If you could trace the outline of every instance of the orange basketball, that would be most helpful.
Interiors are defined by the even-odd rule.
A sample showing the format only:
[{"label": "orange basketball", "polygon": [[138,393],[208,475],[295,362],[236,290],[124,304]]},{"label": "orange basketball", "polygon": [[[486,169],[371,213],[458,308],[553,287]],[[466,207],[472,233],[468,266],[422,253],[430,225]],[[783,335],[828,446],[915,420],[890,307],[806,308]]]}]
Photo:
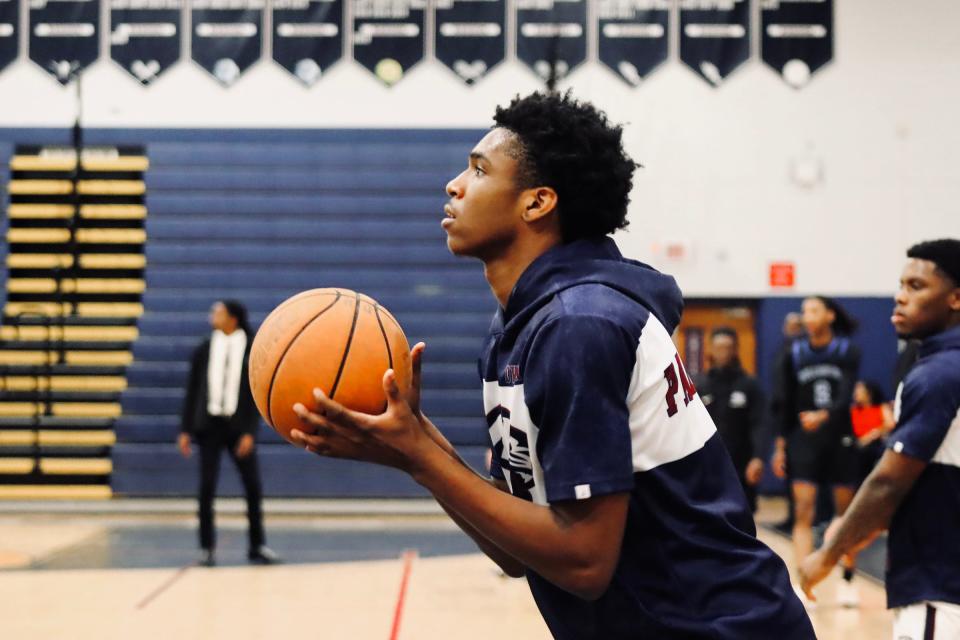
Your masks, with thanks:
[{"label": "orange basketball", "polygon": [[398,384],[403,391],[409,387],[411,371],[408,342],[400,326],[391,314],[370,297],[349,290],[328,288],[305,291],[284,301],[265,319],[252,344],[249,368],[250,385],[256,405],[268,424],[288,440],[290,431],[303,425],[291,407],[298,402],[310,408],[314,407],[313,388],[319,388],[330,397],[349,408],[366,413],[379,414],[387,407],[382,381],[385,370],[395,369]]}]

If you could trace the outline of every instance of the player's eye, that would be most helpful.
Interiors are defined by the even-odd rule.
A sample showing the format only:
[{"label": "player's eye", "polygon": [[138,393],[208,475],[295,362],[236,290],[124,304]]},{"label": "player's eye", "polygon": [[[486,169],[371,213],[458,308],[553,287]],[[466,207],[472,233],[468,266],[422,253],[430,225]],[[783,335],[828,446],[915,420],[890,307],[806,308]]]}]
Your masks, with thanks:
[{"label": "player's eye", "polygon": [[475,166],[474,171],[475,175],[479,177],[485,173],[483,169],[479,166]]}]

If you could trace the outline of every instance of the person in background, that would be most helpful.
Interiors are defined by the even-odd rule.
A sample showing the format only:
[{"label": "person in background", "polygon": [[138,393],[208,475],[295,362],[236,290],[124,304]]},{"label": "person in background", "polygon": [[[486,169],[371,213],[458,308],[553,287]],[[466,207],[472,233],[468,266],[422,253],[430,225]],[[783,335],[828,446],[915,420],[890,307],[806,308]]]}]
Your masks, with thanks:
[{"label": "person in background", "polygon": [[219,473],[221,454],[226,449],[241,476],[246,498],[249,527],[248,559],[253,563],[270,565],[280,559],[265,543],[261,504],[261,484],[257,462],[255,436],[259,418],[249,386],[248,371],[252,332],[247,324],[247,311],[240,302],[222,299],[212,305],[209,317],[212,333],[193,351],[178,445],[181,453],[186,459],[192,455],[192,440],[200,447],[201,474],[199,493],[200,546],[202,551],[199,563],[204,566],[215,566],[215,538],[213,504]]},{"label": "person in background", "polygon": [[[804,335],[804,328],[802,322],[802,315],[797,312],[790,312],[785,315],[782,326],[783,341],[773,361],[771,385],[772,392],[770,401],[768,418],[770,422],[766,433],[779,433],[783,418],[783,400],[780,396],[780,391],[783,387],[782,372],[785,368],[785,362],[791,357],[791,347],[793,342]],[[792,481],[788,467],[783,478],[787,487],[787,498],[788,506],[786,519],[776,525],[777,529],[785,533],[791,532],[793,528],[795,507],[793,495],[790,489]]]},{"label": "person in background", "polygon": [[866,478],[882,455],[884,448],[883,439],[890,433],[895,423],[892,408],[885,400],[881,388],[875,382],[861,380],[856,383],[853,393],[853,404],[851,408],[851,419],[853,431],[857,441],[860,463],[860,481]]},{"label": "person in background", "polygon": [[[795,340],[791,346],[790,357],[782,363],[780,397],[783,403],[780,435],[777,439],[772,464],[774,473],[783,479],[789,464],[794,505],[793,545],[797,562],[813,550],[813,528],[818,487],[824,485],[832,487],[835,513],[842,515],[852,500],[858,479],[858,459],[851,424],[850,411],[853,390],[860,366],[860,351],[848,337],[857,328],[857,322],[834,300],[820,295],[804,299],[802,306],[806,337]],[[853,607],[859,605],[859,595],[852,581],[854,574],[854,560],[852,556],[845,561],[842,582],[838,590],[838,601],[842,606]]]},{"label": "person in background", "polygon": [[712,330],[709,355],[710,368],[697,379],[696,386],[731,457],[752,511],[756,511],[757,487],[763,471],[765,401],[757,380],[742,368],[738,354],[738,341],[736,331],[730,328],[723,327]]}]

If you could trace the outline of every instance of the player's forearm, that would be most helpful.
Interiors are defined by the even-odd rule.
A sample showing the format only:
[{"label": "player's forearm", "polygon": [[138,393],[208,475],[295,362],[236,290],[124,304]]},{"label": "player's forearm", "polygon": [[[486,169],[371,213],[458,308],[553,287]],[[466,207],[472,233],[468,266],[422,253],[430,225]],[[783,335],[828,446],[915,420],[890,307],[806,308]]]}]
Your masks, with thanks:
[{"label": "player's forearm", "polygon": [[455,523],[475,542],[482,552],[501,568],[506,575],[516,578],[522,577],[525,573],[525,566],[486,538],[444,502],[438,499],[438,503]]},{"label": "player's forearm", "polygon": [[[512,577],[522,577],[524,573],[524,566],[481,534],[442,500],[438,499],[438,503],[455,523],[477,544],[481,551],[493,561],[508,575]],[[424,416],[423,419],[424,429],[443,451],[463,466],[473,472],[469,466],[462,458],[453,446],[430,420]],[[490,480],[483,480],[500,491]]]},{"label": "player's forearm", "polygon": [[596,598],[605,590],[610,578],[608,568],[603,565],[593,544],[583,536],[578,524],[561,518],[553,509],[523,500],[501,491],[437,449],[435,453],[429,456],[414,474],[414,478],[434,495],[441,504],[449,508],[482,537],[524,566],[528,567],[556,585],[583,598]]},{"label": "player's forearm", "polygon": [[833,538],[825,543],[824,549],[830,561],[837,562],[846,554],[855,550],[874,535],[888,528],[895,512],[906,493],[895,481],[878,474],[872,474],[864,483],[856,495]]}]

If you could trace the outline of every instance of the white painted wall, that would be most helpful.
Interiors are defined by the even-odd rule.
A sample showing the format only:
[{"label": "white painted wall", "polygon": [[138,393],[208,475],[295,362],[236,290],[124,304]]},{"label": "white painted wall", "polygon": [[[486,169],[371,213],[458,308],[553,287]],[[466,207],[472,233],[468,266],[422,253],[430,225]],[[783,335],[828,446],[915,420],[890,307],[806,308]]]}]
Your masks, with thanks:
[{"label": "white painted wall", "polygon": [[[632,90],[595,61],[578,68],[568,81],[578,95],[598,103],[616,120],[626,123],[627,149],[646,167],[638,174],[631,212],[631,230],[617,237],[625,252],[674,273],[688,296],[768,295],[767,266],[773,260],[795,261],[799,283],[790,293],[888,295],[895,286],[905,248],[917,239],[960,234],[960,75],[960,4],[955,0],[836,0],[836,59],[799,92],[791,89],[756,57],[715,90],[673,58],[642,86]],[[309,90],[266,57],[227,90],[186,58],[146,89],[104,57],[84,75],[84,123],[90,126],[381,127],[487,127],[494,105],[539,87],[538,79],[517,62],[504,63],[476,87],[467,87],[436,61],[429,60],[414,68],[404,80],[390,90],[350,59],[341,62]],[[63,88],[24,57],[0,75],[0,126],[67,126],[73,121],[75,107],[73,87]],[[799,187],[791,178],[792,166],[817,167],[823,178],[811,188]],[[691,250],[687,261],[668,261],[653,247],[678,240]]]}]

